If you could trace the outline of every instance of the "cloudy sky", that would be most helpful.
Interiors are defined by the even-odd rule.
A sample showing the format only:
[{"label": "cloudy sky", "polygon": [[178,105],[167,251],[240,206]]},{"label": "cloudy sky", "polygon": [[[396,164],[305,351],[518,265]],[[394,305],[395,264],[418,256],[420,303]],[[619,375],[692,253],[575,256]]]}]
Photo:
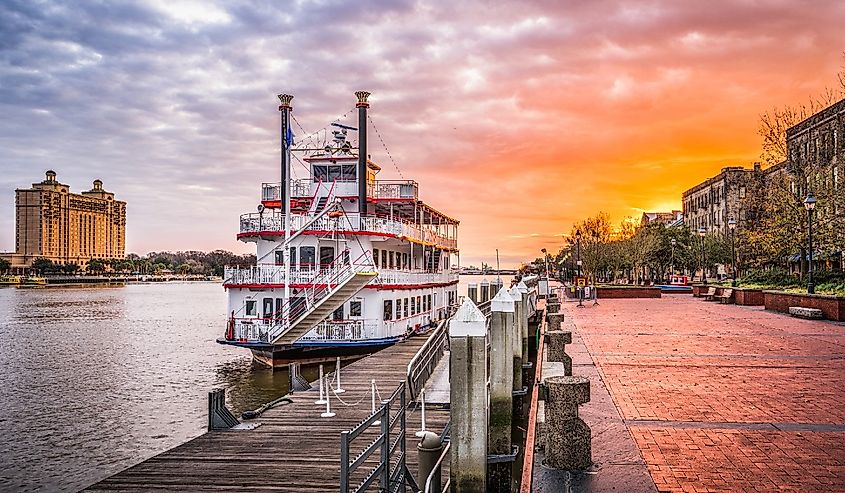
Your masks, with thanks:
[{"label": "cloudy sky", "polygon": [[[418,180],[423,199],[461,220],[462,264],[492,261],[498,246],[506,265],[537,256],[540,247],[557,248],[573,221],[603,209],[615,219],[679,206],[681,192],[727,165],[750,165],[761,153],[756,131],[759,114],[775,105],[798,104],[834,84],[843,64],[845,3],[837,0],[586,1],[460,2],[370,1],[203,1],[157,0],[129,2],[2,0],[0,12],[0,250],[14,249],[14,189],[40,180],[49,167],[74,190],[89,189],[95,177],[128,204],[128,251],[211,249],[250,250],[234,240],[239,213],[254,211],[261,182],[278,179],[277,92],[291,92],[298,123],[313,132],[354,107],[354,90],[371,90],[372,118],[404,177]],[[382,179],[400,177],[378,140],[372,138],[372,155],[383,164]]]}]

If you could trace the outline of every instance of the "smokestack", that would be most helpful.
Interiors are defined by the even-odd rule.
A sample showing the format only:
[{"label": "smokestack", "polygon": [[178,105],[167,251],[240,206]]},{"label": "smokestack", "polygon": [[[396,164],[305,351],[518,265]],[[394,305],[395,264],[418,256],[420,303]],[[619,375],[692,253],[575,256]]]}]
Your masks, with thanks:
[{"label": "smokestack", "polygon": [[279,110],[281,113],[280,136],[281,140],[281,157],[280,162],[281,172],[280,191],[279,195],[282,214],[288,214],[288,209],[286,205],[289,204],[289,184],[288,186],[290,164],[288,161],[288,148],[291,142],[288,142],[288,136],[293,134],[289,130],[290,120],[289,115],[292,110],[291,103],[293,96],[286,94],[278,94],[280,102]]},{"label": "smokestack", "polygon": [[356,106],[358,109],[358,187],[359,212],[362,218],[367,214],[367,114],[367,108],[370,106],[367,100],[370,95],[368,91],[358,91],[354,93],[358,99]]}]

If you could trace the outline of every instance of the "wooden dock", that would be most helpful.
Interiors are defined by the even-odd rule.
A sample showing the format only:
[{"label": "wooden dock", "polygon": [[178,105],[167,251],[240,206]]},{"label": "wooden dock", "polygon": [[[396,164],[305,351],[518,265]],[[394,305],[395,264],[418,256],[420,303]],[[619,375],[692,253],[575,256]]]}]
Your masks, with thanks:
[{"label": "wooden dock", "polygon": [[[265,411],[261,417],[247,422],[260,424],[253,430],[212,431],[136,465],[89,487],[86,491],[263,491],[320,492],[339,491],[340,477],[340,433],[354,427],[371,414],[371,379],[375,379],[381,397],[386,399],[406,377],[407,365],[428,337],[418,336],[357,361],[341,370],[341,383],[346,392],[340,395],[342,403],[332,394],[332,409],[337,415],[331,418],[319,417],[326,407],[314,404],[318,397],[317,389],[291,394],[293,402]],[[418,478],[416,446],[419,440],[413,434],[420,429],[420,412],[411,404],[407,414],[407,465],[418,482],[426,480]],[[449,418],[449,411],[426,409],[427,428],[440,433]],[[365,434],[377,435],[375,429]]]}]

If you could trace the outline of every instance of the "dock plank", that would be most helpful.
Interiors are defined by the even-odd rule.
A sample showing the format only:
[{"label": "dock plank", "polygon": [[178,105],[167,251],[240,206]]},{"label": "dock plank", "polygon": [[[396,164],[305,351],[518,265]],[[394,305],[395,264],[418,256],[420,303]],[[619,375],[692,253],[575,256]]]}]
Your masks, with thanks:
[{"label": "dock plank", "polygon": [[[332,418],[320,418],[326,407],[314,404],[318,397],[317,389],[291,394],[292,403],[269,409],[259,418],[249,421],[260,425],[252,430],[230,430],[209,432],[92,485],[86,491],[273,491],[322,492],[339,490],[340,464],[340,433],[354,427],[370,414],[371,406],[370,382],[374,378],[381,397],[388,398],[399,384],[405,380],[407,364],[426,340],[428,336],[417,336],[356,361],[341,370],[341,383],[346,392],[337,399],[332,395],[332,409],[337,415]],[[412,405],[407,411],[407,463],[410,471],[417,476],[416,432],[420,429],[420,411]],[[449,419],[449,411],[426,409],[427,428],[439,433]],[[353,443],[362,450],[378,432],[371,428]],[[353,478],[361,479],[366,474],[363,470]]]}]

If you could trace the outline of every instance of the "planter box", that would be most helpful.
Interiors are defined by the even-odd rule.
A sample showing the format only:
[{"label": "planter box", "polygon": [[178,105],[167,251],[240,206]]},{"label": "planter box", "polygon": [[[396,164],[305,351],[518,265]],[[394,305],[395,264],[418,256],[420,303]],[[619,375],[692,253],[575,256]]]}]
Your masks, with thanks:
[{"label": "planter box", "polygon": [[734,296],[736,305],[751,306],[764,306],[764,295],[761,289],[734,288]]},{"label": "planter box", "polygon": [[605,287],[597,287],[597,297],[601,299],[620,298],[661,298],[661,290],[657,287],[644,287],[640,286],[628,287],[603,286]]},{"label": "planter box", "polygon": [[693,284],[692,287],[693,296],[696,297],[701,297],[703,293],[708,292],[706,291],[710,288],[709,287],[708,285],[698,284]]},{"label": "planter box", "polygon": [[763,291],[765,309],[785,313],[789,313],[789,307],[794,306],[809,308],[813,308],[821,310],[826,319],[836,321],[845,321],[845,297],[839,297],[835,296],[814,294],[815,295],[791,293],[779,291]]}]

